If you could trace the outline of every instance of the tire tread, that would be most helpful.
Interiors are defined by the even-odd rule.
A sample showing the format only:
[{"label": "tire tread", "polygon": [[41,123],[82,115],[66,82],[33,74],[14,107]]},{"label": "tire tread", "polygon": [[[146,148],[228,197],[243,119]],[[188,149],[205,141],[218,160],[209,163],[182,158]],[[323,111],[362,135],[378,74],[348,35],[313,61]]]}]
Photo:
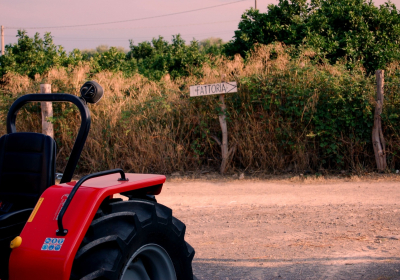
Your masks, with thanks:
[{"label": "tire tread", "polygon": [[184,240],[186,226],[179,220],[173,217],[171,209],[155,202],[141,199],[133,199],[128,201],[121,201],[109,200],[102,203],[91,224],[75,257],[71,275],[71,279],[90,280],[118,280],[122,269],[129,258],[139,247],[149,243],[155,243],[164,248],[168,253],[173,261],[178,280],[188,280],[193,279],[191,262],[195,253],[193,248]]}]

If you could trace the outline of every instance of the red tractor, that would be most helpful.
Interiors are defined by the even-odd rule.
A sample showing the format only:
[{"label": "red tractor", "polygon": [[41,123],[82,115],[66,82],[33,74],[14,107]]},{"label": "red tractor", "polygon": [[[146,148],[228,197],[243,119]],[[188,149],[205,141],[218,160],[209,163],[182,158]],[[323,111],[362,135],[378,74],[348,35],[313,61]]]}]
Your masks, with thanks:
[{"label": "red tractor", "polygon": [[[109,170],[84,176],[77,182],[71,181],[82,150],[89,132],[91,119],[87,103],[96,103],[102,97],[103,89],[95,82],[86,82],[81,89],[82,98],[68,94],[30,94],[20,97],[12,104],[7,117],[7,134],[0,137],[0,280],[52,280],[85,279],[146,280],[160,279],[164,280],[193,279],[192,267],[191,263],[194,256],[194,249],[184,240],[185,226],[182,222],[172,216],[172,210],[156,202],[154,195],[159,194],[166,179],[163,175],[125,173],[120,169]],[[60,183],[55,186],[56,166],[56,142],[50,137],[39,133],[17,132],[15,124],[17,114],[21,107],[29,102],[42,102],[70,102],[76,105],[81,115],[81,126]],[[128,199],[114,198],[114,194],[120,194]]]}]

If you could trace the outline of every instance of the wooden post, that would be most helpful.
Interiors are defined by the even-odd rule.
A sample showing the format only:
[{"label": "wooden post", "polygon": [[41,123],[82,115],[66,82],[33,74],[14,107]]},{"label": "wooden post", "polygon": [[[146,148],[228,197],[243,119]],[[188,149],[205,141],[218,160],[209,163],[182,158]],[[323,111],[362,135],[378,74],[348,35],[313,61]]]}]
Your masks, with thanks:
[{"label": "wooden post", "polygon": [[385,142],[382,131],[381,122],[381,115],[383,107],[384,95],[384,70],[376,70],[377,93],[376,106],[374,116],[374,123],[372,131],[372,139],[375,157],[378,171],[381,172],[385,171],[387,166],[386,159],[385,146]]},{"label": "wooden post", "polygon": [[228,140],[228,136],[226,116],[226,106],[224,100],[226,93],[230,93],[237,92],[237,82],[225,82],[226,75],[222,74],[221,77],[221,83],[212,84],[204,85],[200,85],[190,86],[190,96],[192,97],[219,94],[221,112],[219,115],[219,120],[222,132],[222,142],[218,137],[214,135],[209,135],[221,148],[222,160],[220,170],[221,174],[224,174],[229,162],[236,150],[237,145],[235,143],[229,150]]},{"label": "wooden post", "polygon": [[221,146],[222,160],[220,170],[221,174],[224,174],[228,161],[228,135],[226,119],[226,106],[224,100],[225,95],[221,94],[219,97],[220,102],[221,114],[220,116],[219,114],[219,120],[221,128],[222,134],[222,141]]},{"label": "wooden post", "polygon": [[257,0],[255,0],[255,8],[257,11]]},{"label": "wooden post", "polygon": [[[42,133],[51,137],[54,138],[54,132],[53,125],[52,123],[47,121],[47,118],[52,117],[53,117],[53,110],[52,103],[50,102],[41,102],[42,122]],[[51,93],[51,84],[40,84],[40,92],[43,93]]]},{"label": "wooden post", "polygon": [[[221,114],[220,116],[219,114],[219,120],[221,128],[222,134],[222,141],[217,141],[221,148],[222,160],[220,169],[220,173],[223,174],[225,173],[229,160],[235,151],[236,149],[236,145],[230,148],[229,150],[228,139],[228,134],[226,118],[226,105],[224,101],[225,94],[221,94],[219,97],[220,102]],[[220,82],[224,83],[226,75],[222,75],[222,81]]]},{"label": "wooden post", "polygon": [[1,55],[4,55],[5,54],[4,39],[4,27],[2,24],[1,29]]}]

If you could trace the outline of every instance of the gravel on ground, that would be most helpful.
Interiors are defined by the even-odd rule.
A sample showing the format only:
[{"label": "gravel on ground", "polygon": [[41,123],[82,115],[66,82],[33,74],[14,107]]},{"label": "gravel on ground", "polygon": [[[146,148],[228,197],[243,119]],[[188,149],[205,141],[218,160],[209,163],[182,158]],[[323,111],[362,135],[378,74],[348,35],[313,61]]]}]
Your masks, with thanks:
[{"label": "gravel on ground", "polygon": [[391,179],[381,180],[357,179],[317,180],[309,182],[300,180],[228,180],[224,179],[208,180],[179,179],[168,179],[164,185],[162,193],[157,197],[158,202],[173,209],[173,214],[187,225],[186,239],[196,250],[193,266],[195,277],[200,280],[265,279],[369,279],[375,280],[400,279],[400,182]]}]

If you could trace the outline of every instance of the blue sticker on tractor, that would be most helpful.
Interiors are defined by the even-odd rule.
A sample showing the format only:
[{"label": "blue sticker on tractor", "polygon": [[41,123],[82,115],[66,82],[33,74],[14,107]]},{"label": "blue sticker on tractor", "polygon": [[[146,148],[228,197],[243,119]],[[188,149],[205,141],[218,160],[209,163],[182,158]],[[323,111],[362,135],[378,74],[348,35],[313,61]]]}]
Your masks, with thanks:
[{"label": "blue sticker on tractor", "polygon": [[60,251],[65,239],[66,238],[46,238],[42,246],[41,250],[46,251]]}]

